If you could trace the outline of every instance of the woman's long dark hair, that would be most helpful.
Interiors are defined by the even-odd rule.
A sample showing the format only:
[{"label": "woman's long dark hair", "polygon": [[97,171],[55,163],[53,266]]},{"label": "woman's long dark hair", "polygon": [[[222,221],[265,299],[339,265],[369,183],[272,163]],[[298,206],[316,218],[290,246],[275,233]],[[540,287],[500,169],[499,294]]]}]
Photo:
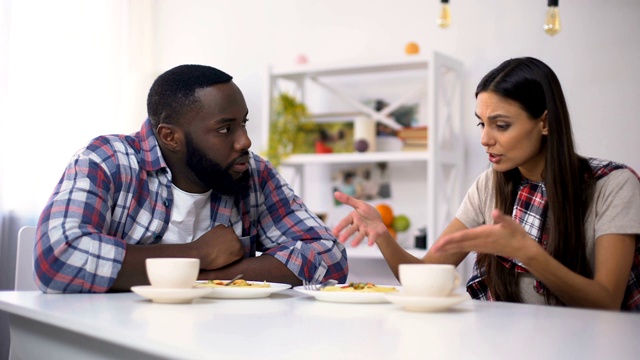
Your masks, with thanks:
[{"label": "woman's long dark hair", "polygon": [[[507,60],[487,74],[480,82],[476,90],[476,97],[483,92],[490,92],[519,103],[532,119],[538,119],[547,111],[548,135],[544,136],[542,145],[546,150],[545,170],[542,174],[547,193],[548,215],[547,219],[550,229],[547,251],[556,259],[569,269],[590,279],[593,273],[586,256],[586,244],[584,226],[585,217],[593,190],[593,179],[588,161],[575,152],[569,113],[559,80],[551,68],[539,60],[528,57]],[[503,266],[494,254],[478,254],[477,265],[485,274],[485,278],[493,299],[500,301],[522,302],[517,284],[518,276],[514,269]],[[521,178],[518,167],[505,172],[494,172],[495,207],[507,214],[512,214]],[[563,304],[552,292],[545,288],[544,295],[547,303]]]}]

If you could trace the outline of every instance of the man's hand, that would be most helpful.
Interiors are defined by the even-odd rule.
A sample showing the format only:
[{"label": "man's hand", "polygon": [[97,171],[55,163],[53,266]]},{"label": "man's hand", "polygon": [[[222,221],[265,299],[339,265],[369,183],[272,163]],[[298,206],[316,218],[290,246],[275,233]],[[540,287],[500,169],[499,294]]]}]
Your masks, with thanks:
[{"label": "man's hand", "polygon": [[200,259],[200,267],[204,270],[213,270],[223,267],[244,257],[244,249],[238,237],[232,228],[222,225],[218,225],[205,233],[192,243],[193,246]]}]

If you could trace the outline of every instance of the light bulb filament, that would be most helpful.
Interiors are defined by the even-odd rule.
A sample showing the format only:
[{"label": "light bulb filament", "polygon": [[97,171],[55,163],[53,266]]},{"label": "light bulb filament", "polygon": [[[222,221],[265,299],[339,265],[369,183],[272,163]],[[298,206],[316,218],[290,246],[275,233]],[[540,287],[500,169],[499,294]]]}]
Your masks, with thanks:
[{"label": "light bulb filament", "polygon": [[545,32],[550,35],[554,35],[560,32],[561,28],[559,10],[557,6],[549,6],[547,10],[545,22],[544,27],[543,26]]},{"label": "light bulb filament", "polygon": [[450,25],[451,19],[451,17],[448,3],[443,2],[442,5],[441,9],[440,16],[437,20],[437,25],[442,28],[446,28]]}]

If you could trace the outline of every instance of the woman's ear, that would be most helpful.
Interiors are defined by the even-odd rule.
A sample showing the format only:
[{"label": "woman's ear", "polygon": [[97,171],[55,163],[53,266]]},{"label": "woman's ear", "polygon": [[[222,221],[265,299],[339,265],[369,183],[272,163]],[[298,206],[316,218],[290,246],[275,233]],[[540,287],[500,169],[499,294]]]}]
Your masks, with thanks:
[{"label": "woman's ear", "polygon": [[547,114],[547,110],[545,110],[545,111],[541,117],[540,117],[542,129],[541,128],[543,136],[544,135],[548,135],[548,123],[547,118],[548,120]]},{"label": "woman's ear", "polygon": [[157,137],[158,141],[162,148],[174,152],[180,152],[182,149],[183,139],[183,135],[181,129],[176,126],[169,124],[160,124],[157,129]]}]

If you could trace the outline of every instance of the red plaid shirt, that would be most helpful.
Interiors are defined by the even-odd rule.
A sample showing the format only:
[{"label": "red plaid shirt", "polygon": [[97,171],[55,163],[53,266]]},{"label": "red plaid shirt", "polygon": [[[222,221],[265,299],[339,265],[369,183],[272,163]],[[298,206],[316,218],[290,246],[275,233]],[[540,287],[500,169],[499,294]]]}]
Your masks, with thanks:
[{"label": "red plaid shirt", "polygon": [[[533,182],[523,177],[513,209],[512,217],[520,223],[528,234],[534,239],[546,250],[549,233],[549,228],[546,223],[548,211],[546,189],[543,182]],[[640,307],[640,242],[636,241],[633,263],[622,304],[621,309],[639,311]],[[467,290],[472,297],[476,299],[493,301],[493,299],[485,282],[483,270],[478,268],[476,263],[471,277],[467,284]],[[623,164],[592,158],[589,161],[596,181],[602,179],[613,171],[626,168],[635,174],[640,182],[640,177],[634,170]],[[519,272],[529,272],[520,261],[514,259],[496,256],[502,264]],[[544,286],[540,280],[535,280],[535,289],[538,293],[542,293]]]}]

